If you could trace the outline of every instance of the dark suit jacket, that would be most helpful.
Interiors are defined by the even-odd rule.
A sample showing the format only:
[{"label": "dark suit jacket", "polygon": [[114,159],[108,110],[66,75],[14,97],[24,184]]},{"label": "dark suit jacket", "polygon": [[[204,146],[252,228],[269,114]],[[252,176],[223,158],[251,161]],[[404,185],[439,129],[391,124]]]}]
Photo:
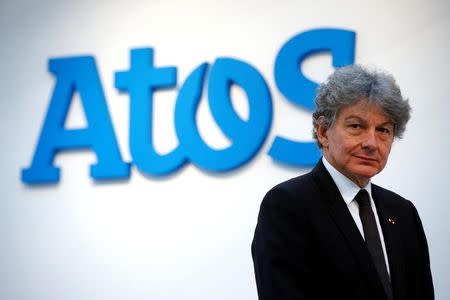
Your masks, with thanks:
[{"label": "dark suit jacket", "polygon": [[[310,173],[292,179],[278,185],[269,191],[262,202],[252,245],[252,252],[259,300],[315,299],[378,300],[386,299],[381,282],[364,241],[337,187],[321,161]],[[434,298],[427,243],[418,213],[411,202],[392,192],[372,184],[372,195],[378,211],[378,215],[384,236],[390,269],[392,287],[395,300],[426,300]]]}]

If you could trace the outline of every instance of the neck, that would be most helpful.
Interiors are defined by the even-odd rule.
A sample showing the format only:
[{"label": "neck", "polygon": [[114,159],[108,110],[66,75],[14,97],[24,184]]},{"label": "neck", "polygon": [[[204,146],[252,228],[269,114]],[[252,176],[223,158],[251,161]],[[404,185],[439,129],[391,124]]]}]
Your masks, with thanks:
[{"label": "neck", "polygon": [[366,186],[369,182],[370,178],[362,176],[358,176],[354,174],[351,174],[339,168],[334,160],[329,157],[328,153],[324,151],[323,155],[327,162],[332,165],[334,169],[335,169],[340,173],[349,179],[359,187],[362,188]]}]

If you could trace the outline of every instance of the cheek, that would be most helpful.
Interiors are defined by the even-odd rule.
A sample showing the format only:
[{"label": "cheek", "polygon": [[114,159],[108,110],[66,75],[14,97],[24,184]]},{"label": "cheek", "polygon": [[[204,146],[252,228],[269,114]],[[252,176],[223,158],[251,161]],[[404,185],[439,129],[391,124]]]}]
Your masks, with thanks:
[{"label": "cheek", "polygon": [[385,165],[386,166],[391,149],[391,142],[390,144],[384,145],[380,149],[379,153],[380,159],[380,167],[379,165],[380,170],[384,169]]},{"label": "cheek", "polygon": [[343,142],[336,148],[335,153],[336,157],[338,158],[341,163],[342,164],[347,165],[352,163],[353,154],[352,156],[353,151],[353,147],[344,142]]},{"label": "cheek", "polygon": [[329,137],[330,145],[331,146],[333,146],[336,150],[337,151],[341,150],[346,149],[349,147],[350,141],[346,138],[339,132],[335,132],[334,134]]},{"label": "cheek", "polygon": [[387,159],[390,153],[391,149],[392,143],[388,143],[388,144],[383,145],[383,147],[381,147],[380,154],[383,156],[384,160],[388,160]]},{"label": "cheek", "polygon": [[338,146],[340,151],[342,155],[350,155],[355,151],[359,149],[358,147],[358,143],[355,142],[355,141],[348,139],[341,139],[339,144]]}]

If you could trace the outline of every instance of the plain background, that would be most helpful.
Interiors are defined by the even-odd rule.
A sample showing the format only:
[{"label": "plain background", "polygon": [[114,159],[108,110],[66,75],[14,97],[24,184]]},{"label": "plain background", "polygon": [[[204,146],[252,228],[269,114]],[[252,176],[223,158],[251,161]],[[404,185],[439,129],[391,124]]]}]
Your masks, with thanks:
[{"label": "plain background", "polygon": [[[274,59],[280,48],[289,38],[306,30],[324,27],[348,29],[356,32],[356,62],[387,70],[394,75],[413,108],[413,114],[404,139],[395,143],[388,165],[373,181],[410,199],[418,208],[428,237],[437,299],[450,299],[450,209],[449,172],[450,126],[448,121],[450,85],[450,5],[448,1],[316,1],[129,1],[31,1],[15,0],[0,3],[0,93],[1,150],[0,253],[0,298],[13,300],[128,299],[257,299],[250,248],[260,202],[266,191],[275,184],[310,170],[282,166],[271,160],[267,153],[276,135],[298,140],[311,140],[311,114],[286,101],[276,88],[273,76]],[[157,149],[164,154],[177,145],[173,122],[173,109],[177,90],[188,74],[202,62],[212,63],[219,56],[235,57],[250,63],[262,73],[271,89],[274,109],[272,128],[260,152],[245,166],[235,171],[219,175],[207,173],[190,165],[167,177],[155,178],[142,175],[134,167],[128,182],[97,184],[89,177],[88,166],[97,158],[89,151],[61,154],[55,160],[62,170],[60,183],[52,186],[30,188],[20,181],[21,169],[30,165],[55,80],[47,70],[48,59],[54,57],[89,55],[95,56],[122,155],[126,160],[130,160],[128,145],[129,99],[114,88],[114,72],[128,69],[130,48],[154,47],[156,66],[176,66],[178,70],[178,88],[155,95],[154,129]],[[215,124],[204,98],[197,117],[202,136],[214,147],[221,148],[228,143]],[[330,56],[323,55],[311,58],[302,65],[303,72],[319,83],[332,71]],[[79,100],[75,96],[67,123],[68,127],[82,127],[85,121]],[[242,91],[234,87],[232,94],[236,110],[244,116],[249,112]]]}]

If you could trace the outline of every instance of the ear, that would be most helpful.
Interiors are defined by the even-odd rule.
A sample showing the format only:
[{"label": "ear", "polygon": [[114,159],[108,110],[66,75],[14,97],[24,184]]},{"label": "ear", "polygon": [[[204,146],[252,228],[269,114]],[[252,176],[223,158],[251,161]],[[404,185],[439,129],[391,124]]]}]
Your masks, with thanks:
[{"label": "ear", "polygon": [[328,128],[325,124],[325,118],[324,116],[320,116],[317,120],[316,125],[316,132],[319,143],[321,144],[323,148],[327,148],[329,143],[328,140]]}]

